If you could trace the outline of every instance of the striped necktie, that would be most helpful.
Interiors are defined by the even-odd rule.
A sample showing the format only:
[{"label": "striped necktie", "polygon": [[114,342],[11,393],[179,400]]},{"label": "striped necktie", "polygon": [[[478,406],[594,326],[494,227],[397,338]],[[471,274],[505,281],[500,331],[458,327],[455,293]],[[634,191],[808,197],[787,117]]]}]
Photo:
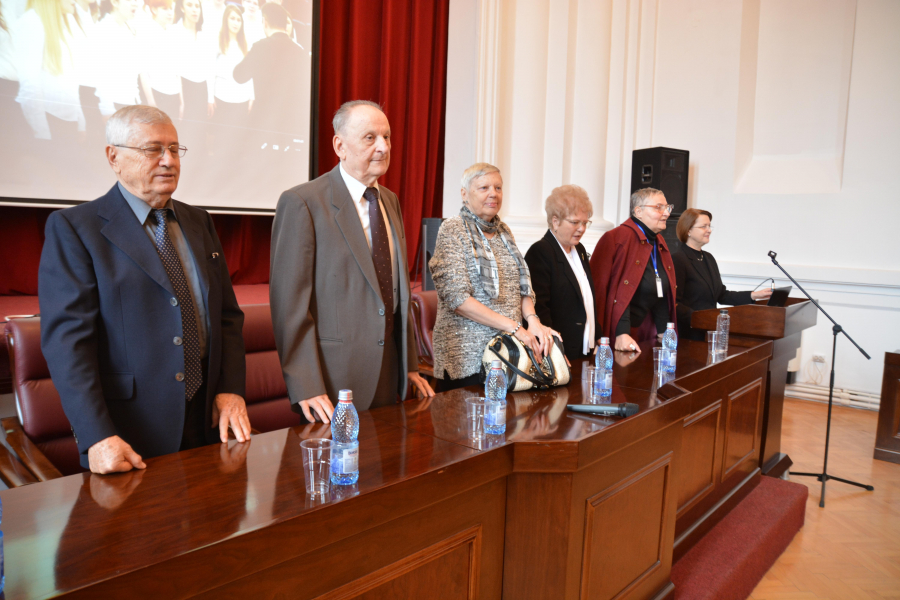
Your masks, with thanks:
[{"label": "striped necktie", "polygon": [[369,210],[372,257],[377,276],[382,297],[385,307],[385,337],[390,336],[393,330],[394,313],[393,284],[392,268],[389,241],[389,232],[379,206],[379,194],[377,189],[373,187],[368,187],[363,194],[369,204]]}]

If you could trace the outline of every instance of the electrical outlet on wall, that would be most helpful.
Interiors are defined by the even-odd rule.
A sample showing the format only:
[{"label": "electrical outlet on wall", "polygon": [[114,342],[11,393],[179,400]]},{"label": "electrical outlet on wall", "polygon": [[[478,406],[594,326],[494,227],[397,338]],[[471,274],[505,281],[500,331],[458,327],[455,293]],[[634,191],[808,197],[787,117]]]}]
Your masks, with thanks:
[{"label": "electrical outlet on wall", "polygon": [[816,363],[823,363],[823,365],[826,361],[825,356],[822,354],[815,353],[817,354],[813,354],[812,361]]}]

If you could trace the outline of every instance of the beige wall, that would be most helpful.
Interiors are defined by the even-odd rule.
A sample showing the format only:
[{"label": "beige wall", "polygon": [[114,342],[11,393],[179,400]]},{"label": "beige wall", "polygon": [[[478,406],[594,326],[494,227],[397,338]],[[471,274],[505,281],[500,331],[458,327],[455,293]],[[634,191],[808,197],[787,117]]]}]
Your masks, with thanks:
[{"label": "beige wall", "polygon": [[[777,250],[780,261],[874,358],[868,362],[845,340],[839,341],[837,386],[878,393],[884,352],[900,348],[899,194],[893,181],[900,162],[900,1],[886,0],[451,0],[444,215],[455,215],[459,206],[458,179],[463,168],[476,160],[494,161],[504,173],[504,215],[524,250],[545,232],[543,199],[554,186],[573,182],[587,188],[593,202],[595,223],[584,242],[590,251],[601,234],[627,217],[632,149],[656,146],[682,148],[691,151],[689,205],[713,211],[715,230],[708,249],[716,255],[728,287],[748,290],[765,277],[780,275],[765,254]],[[817,327],[805,333],[798,364],[801,380],[828,384],[811,363],[813,354],[824,353],[830,362],[831,330],[822,316]]]}]

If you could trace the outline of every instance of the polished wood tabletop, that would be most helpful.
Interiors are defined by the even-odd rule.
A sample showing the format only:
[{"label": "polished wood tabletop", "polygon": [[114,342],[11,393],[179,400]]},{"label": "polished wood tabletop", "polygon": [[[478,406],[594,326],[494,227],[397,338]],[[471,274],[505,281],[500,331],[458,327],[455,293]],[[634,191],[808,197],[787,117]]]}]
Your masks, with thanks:
[{"label": "polished wood tabletop", "polygon": [[[584,416],[566,410],[566,404],[582,404],[588,396],[580,374],[586,360],[573,365],[570,385],[543,391],[513,393],[508,396],[507,433],[477,441],[468,439],[464,399],[484,390],[474,387],[360,413],[360,480],[355,486],[334,486],[330,497],[311,501],[306,492],[299,441],[306,438],[330,437],[330,425],[312,424],[254,436],[249,443],[218,444],[147,460],[147,470],[104,476],[80,474],[2,492],[7,598],[44,598],[75,591],[88,598],[91,587],[133,572],[155,573],[154,566],[180,561],[196,570],[174,588],[179,596],[199,595],[246,572],[261,572],[279,561],[271,552],[252,553],[272,542],[261,535],[268,528],[287,523],[298,547],[341,530],[345,536],[395,517],[397,512],[412,512],[438,500],[518,472],[574,471],[597,456],[624,444],[652,421],[673,423],[690,413],[680,382],[701,374],[706,380],[722,377],[752,358],[760,344],[733,345],[725,359],[711,360],[705,343],[681,340],[676,374],[658,377],[653,371],[651,345],[642,346],[642,353],[617,355],[611,402],[633,402],[641,408],[639,414],[625,419]],[[240,551],[216,552],[220,544],[238,539],[247,540]],[[294,551],[285,547],[285,558]]]},{"label": "polished wood tabletop", "polygon": [[147,460],[147,469],[112,475],[79,474],[2,492],[5,545],[6,598],[42,598],[81,588],[128,571],[143,568],[287,520],[314,514],[332,504],[345,502],[476,457],[478,451],[377,421],[362,412],[360,432],[360,480],[352,486],[333,486],[331,497],[312,501],[306,494],[300,442],[303,438],[330,437],[329,425],[313,424],[254,436],[249,443],[218,444]]}]

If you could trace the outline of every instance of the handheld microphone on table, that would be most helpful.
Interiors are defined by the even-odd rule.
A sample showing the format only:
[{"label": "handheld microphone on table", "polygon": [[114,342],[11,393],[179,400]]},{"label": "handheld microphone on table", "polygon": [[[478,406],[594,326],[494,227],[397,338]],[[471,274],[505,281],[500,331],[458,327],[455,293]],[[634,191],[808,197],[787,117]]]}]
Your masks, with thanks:
[{"label": "handheld microphone on table", "polygon": [[567,407],[570,411],[600,416],[617,416],[626,417],[631,416],[639,412],[639,405],[632,403],[620,403],[618,404],[586,405],[587,404],[568,404]]}]

